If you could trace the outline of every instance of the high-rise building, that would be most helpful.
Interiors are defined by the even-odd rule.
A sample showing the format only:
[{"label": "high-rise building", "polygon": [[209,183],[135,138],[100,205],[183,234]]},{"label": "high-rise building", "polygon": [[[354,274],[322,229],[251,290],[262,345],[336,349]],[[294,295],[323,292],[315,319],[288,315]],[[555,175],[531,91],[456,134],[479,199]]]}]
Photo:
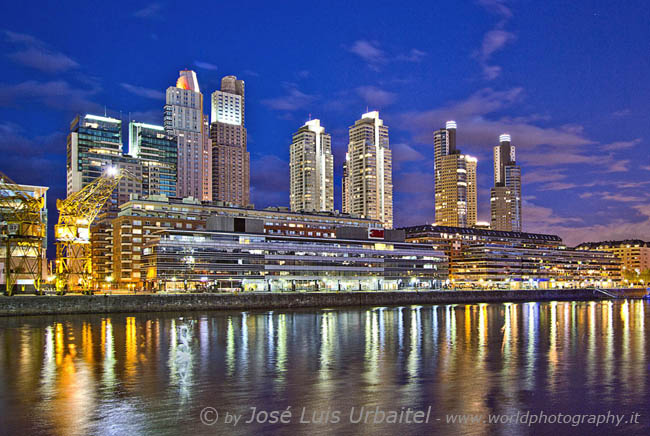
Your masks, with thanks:
[{"label": "high-rise building", "polygon": [[462,153],[456,146],[456,135],[457,125],[455,121],[447,121],[446,127],[434,132],[434,170],[435,192],[435,224],[440,226],[471,227],[476,224],[477,216],[477,194],[476,177],[477,159],[471,156]]},{"label": "high-rise building", "polygon": [[520,166],[516,164],[516,159],[515,146],[511,144],[511,136],[503,133],[500,137],[500,144],[494,147],[494,186],[491,190],[491,228],[495,230],[510,231],[520,232],[522,228],[521,172]]},{"label": "high-rise building", "polygon": [[176,196],[177,182],[177,139],[167,133],[163,127],[144,123],[130,122],[129,127],[129,154],[134,157],[140,159],[143,169],[143,195],[157,195],[161,194],[171,197]]},{"label": "high-rise building", "polygon": [[342,176],[342,213],[350,213],[348,205],[349,191],[348,168],[349,155],[346,151],[345,162],[343,163]]},{"label": "high-rise building", "polygon": [[164,108],[164,127],[168,134],[177,138],[178,159],[177,164],[177,197],[192,197],[206,201],[211,200],[211,151],[208,131],[205,127],[203,109],[203,99],[195,72],[187,69],[179,72],[179,77],[175,86],[170,86],[166,92],[166,104]]},{"label": "high-rise building", "polygon": [[333,158],[331,146],[331,137],[320,124],[320,120],[316,119],[306,122],[293,136],[293,140],[290,149],[290,207],[293,212],[334,211],[333,163]]},{"label": "high-rise building", "polygon": [[215,91],[212,95],[210,136],[212,144],[212,200],[240,206],[247,206],[250,202],[250,156],[247,150],[247,134],[245,126],[245,85],[243,80],[239,80],[234,76],[225,76],[221,82],[221,90]]},{"label": "high-rise building", "polygon": [[347,195],[345,212],[366,218],[378,220],[387,228],[393,228],[393,195],[392,172],[392,155],[389,146],[388,128],[384,124],[377,111],[373,111],[364,114],[349,129],[349,139],[345,182]]},{"label": "high-rise building", "polygon": [[[100,176],[110,167],[127,170],[138,180],[142,180],[143,170],[140,160],[135,158],[123,155],[122,130],[122,121],[110,117],[87,114],[75,118],[71,124],[67,142],[67,195],[77,192]],[[123,178],[107,203],[104,210],[116,209],[120,205],[129,200],[131,194],[142,194],[142,183],[131,178]]]}]

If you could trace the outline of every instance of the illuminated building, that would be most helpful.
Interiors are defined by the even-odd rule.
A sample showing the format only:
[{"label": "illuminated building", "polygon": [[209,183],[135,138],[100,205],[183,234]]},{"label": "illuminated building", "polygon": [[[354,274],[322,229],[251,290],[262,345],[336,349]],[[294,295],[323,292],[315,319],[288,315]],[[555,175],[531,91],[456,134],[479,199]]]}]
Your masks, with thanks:
[{"label": "illuminated building", "polygon": [[169,197],[176,197],[177,179],[177,139],[167,134],[163,127],[144,123],[130,122],[129,127],[129,154],[134,157],[140,159],[143,169],[143,195],[165,195]]},{"label": "illuminated building", "polygon": [[349,186],[348,173],[348,166],[349,156],[347,151],[345,157],[345,162],[343,163],[342,174],[342,211],[346,213],[348,212]]},{"label": "illuminated building", "polygon": [[522,228],[522,208],[521,185],[521,170],[520,166],[516,164],[515,146],[511,144],[511,136],[503,133],[500,137],[500,145],[494,147],[494,186],[491,190],[491,228],[496,230],[520,232]]},{"label": "illuminated building", "polygon": [[562,248],[527,248],[503,245],[486,244],[463,247],[462,256],[455,259],[450,266],[450,277],[455,287],[515,289],[582,288],[589,287],[616,287],[620,285],[621,277],[621,261],[611,253],[600,251],[577,250]]},{"label": "illuminated building", "polygon": [[234,207],[216,203],[202,203],[195,199],[183,199],[160,196],[151,196],[147,198],[134,198],[120,208],[119,214],[105,214],[98,217],[91,230],[91,236],[93,252],[93,278],[96,284],[106,285],[106,278],[110,277],[115,286],[123,286],[132,285],[140,289],[144,275],[142,268],[142,249],[154,236],[156,232],[162,229],[205,230],[209,217],[254,218],[263,220],[265,234],[272,235],[305,236],[319,239],[334,238],[336,229],[340,227],[357,227],[363,229],[381,229],[381,223],[372,220],[357,218],[337,213],[294,213],[285,208],[274,208],[258,209]]},{"label": "illuminated building", "polygon": [[331,137],[320,124],[320,120],[315,119],[307,122],[293,135],[293,139],[290,149],[290,207],[293,212],[334,211],[333,158],[331,147]]},{"label": "illuminated building", "polygon": [[239,80],[234,76],[225,76],[221,82],[221,90],[212,93],[210,136],[212,144],[212,200],[224,202],[239,206],[247,206],[250,202],[250,156],[247,150],[247,132],[245,126],[245,85],[243,80]]},{"label": "illuminated building", "polygon": [[[143,175],[143,168],[139,159],[123,155],[122,130],[122,122],[114,118],[87,114],[75,118],[71,124],[67,142],[67,196],[80,190],[100,176],[110,167],[127,170],[136,178],[141,180]],[[143,194],[142,183],[132,179],[126,179],[121,180],[111,198],[105,205],[104,210],[115,209],[130,199],[131,194]]]},{"label": "illuminated building", "polygon": [[639,273],[645,270],[650,270],[650,242],[646,242],[641,240],[623,240],[621,241],[614,241],[592,242],[584,243],[577,246],[576,249],[581,250],[593,250],[606,251],[612,253],[621,260],[623,270],[632,271]]},{"label": "illuminated building", "polygon": [[179,71],[179,77],[175,86],[168,87],[166,91],[166,103],[164,107],[164,127],[168,134],[177,138],[177,197],[191,197],[210,202],[212,198],[211,167],[211,152],[209,134],[205,127],[205,116],[203,112],[203,96],[200,90],[195,72],[188,70]]},{"label": "illuminated building", "polygon": [[446,256],[430,246],[400,242],[398,237],[379,229],[375,239],[317,238],[263,234],[262,220],[244,220],[246,231],[233,231],[217,227],[213,230],[199,231],[164,229],[144,248],[147,288],[174,291],[192,290],[200,288],[278,291],[299,289],[340,291],[353,290],[393,290],[418,287],[439,288],[447,278]]},{"label": "illuminated building", "polygon": [[463,154],[456,148],[456,135],[457,125],[455,121],[448,121],[445,128],[434,131],[434,170],[435,192],[435,221],[436,225],[460,227],[471,227],[476,224],[477,216],[477,194],[476,175],[477,159],[471,156]]},{"label": "illuminated building", "polygon": [[392,155],[389,146],[388,126],[384,125],[376,110],[365,114],[349,128],[349,140],[346,165],[346,174],[344,184],[347,195],[344,212],[362,217],[380,221],[387,228],[393,228],[393,194],[392,171]]}]

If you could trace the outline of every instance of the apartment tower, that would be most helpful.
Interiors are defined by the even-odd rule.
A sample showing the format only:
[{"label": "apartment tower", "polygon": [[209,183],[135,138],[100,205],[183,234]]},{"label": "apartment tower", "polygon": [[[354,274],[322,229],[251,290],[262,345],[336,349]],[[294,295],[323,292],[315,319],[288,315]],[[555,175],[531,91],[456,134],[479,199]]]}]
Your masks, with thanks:
[{"label": "apartment tower", "polygon": [[175,86],[170,86],[166,92],[166,104],[164,108],[164,128],[168,134],[177,138],[177,150],[178,154],[177,169],[177,190],[176,195],[180,197],[192,197],[209,202],[212,198],[211,191],[211,151],[208,131],[205,127],[203,109],[203,99],[195,72],[188,70],[179,71],[179,77]]},{"label": "apartment tower", "polygon": [[221,82],[221,89],[212,93],[210,136],[212,144],[212,201],[220,201],[239,206],[247,206],[250,202],[250,156],[247,150],[247,134],[245,126],[245,85],[243,80],[239,80],[234,76],[225,76]]},{"label": "apartment tower", "polygon": [[177,139],[166,132],[163,126],[134,122],[129,122],[129,154],[141,162],[143,170],[143,195],[164,195],[168,197],[175,197],[177,188]]},{"label": "apartment tower", "polygon": [[389,229],[393,227],[393,195],[392,172],[392,155],[389,146],[388,128],[379,117],[377,110],[365,114],[349,128],[349,140],[345,174],[343,184],[347,195],[344,212],[366,218],[380,221],[384,227]]},{"label": "apartment tower", "polygon": [[103,208],[104,211],[115,210],[122,204],[129,201],[131,194],[142,194],[142,183],[137,180],[142,180],[143,168],[140,160],[132,157],[123,155],[122,128],[122,121],[111,117],[88,114],[75,117],[70,126],[70,133],[68,134],[66,151],[67,157],[66,165],[67,175],[67,196],[80,190],[100,176],[109,168],[125,169],[137,179],[129,178],[123,178],[120,182]]},{"label": "apartment tower", "polygon": [[290,150],[290,206],[292,212],[307,212],[334,211],[333,163],[333,158],[331,146],[331,137],[320,124],[320,120],[316,119],[307,122],[294,134]]},{"label": "apartment tower", "polygon": [[499,145],[494,147],[494,186],[491,190],[491,228],[495,230],[522,232],[522,227],[521,172],[520,166],[516,164],[516,159],[515,146],[511,144],[511,137],[507,134],[501,134],[499,140]]},{"label": "apartment tower", "polygon": [[445,128],[440,129],[434,132],[434,171],[435,193],[435,224],[439,225],[459,227],[472,227],[476,224],[477,216],[477,195],[476,178],[477,158],[462,153],[456,146],[456,135],[457,125],[455,121],[447,121]]}]

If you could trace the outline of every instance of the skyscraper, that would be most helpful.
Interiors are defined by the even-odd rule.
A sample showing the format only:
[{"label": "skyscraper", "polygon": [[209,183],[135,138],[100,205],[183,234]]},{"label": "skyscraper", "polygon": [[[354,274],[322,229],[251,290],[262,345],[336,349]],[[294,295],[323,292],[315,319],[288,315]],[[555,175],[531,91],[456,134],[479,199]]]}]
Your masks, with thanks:
[{"label": "skyscraper", "polygon": [[334,205],[333,168],[333,157],[331,147],[331,137],[320,124],[320,120],[316,119],[306,122],[293,136],[293,140],[290,149],[290,204],[292,212],[333,211]]},{"label": "skyscraper", "polygon": [[177,184],[177,139],[167,134],[162,126],[153,125],[144,123],[130,122],[129,127],[129,154],[134,157],[140,159],[143,169],[143,195],[156,195],[161,194],[171,197],[176,196]]},{"label": "skyscraper", "polygon": [[211,150],[209,140],[209,132],[204,128],[203,99],[195,72],[188,70],[179,71],[179,77],[175,86],[170,86],[166,92],[166,104],[164,108],[164,127],[167,133],[177,138],[178,161],[177,166],[177,197],[192,197],[207,201],[211,200]]},{"label": "skyscraper", "polygon": [[463,154],[456,147],[456,135],[457,125],[455,121],[447,121],[446,127],[434,132],[434,170],[435,192],[435,224],[459,227],[471,227],[476,224],[477,216],[477,199],[476,176],[477,159],[471,156]]},{"label": "skyscraper", "polygon": [[515,146],[511,144],[511,137],[507,134],[502,134],[499,139],[500,144],[494,147],[494,186],[491,190],[491,228],[497,230],[522,232],[522,211],[521,188],[521,170],[520,166],[516,164],[516,159]]},{"label": "skyscraper", "polygon": [[[77,116],[70,125],[70,132],[67,139],[67,195],[77,192],[103,174],[110,167],[125,169],[138,179],[142,179],[142,166],[139,159],[123,155],[122,130],[122,121],[111,117],[88,114]],[[124,178],[119,182],[118,186],[105,206],[104,210],[116,209],[120,205],[129,200],[131,194],[142,194],[142,183],[129,178]]]},{"label": "skyscraper", "polygon": [[346,166],[347,174],[344,183],[347,192],[346,207],[345,212],[363,217],[380,221],[385,228],[393,228],[393,195],[392,172],[392,155],[389,146],[388,128],[379,117],[377,110],[363,114],[349,129],[349,140]]},{"label": "skyscraper", "polygon": [[212,200],[221,201],[241,206],[247,206],[250,202],[250,156],[247,150],[247,134],[245,126],[245,85],[243,80],[239,80],[234,76],[225,76],[221,82],[221,90],[212,93],[210,137],[212,144]]},{"label": "skyscraper", "polygon": [[348,171],[349,159],[349,155],[346,151],[345,162],[343,163],[342,176],[342,213],[349,213],[348,201],[349,197],[349,188]]}]

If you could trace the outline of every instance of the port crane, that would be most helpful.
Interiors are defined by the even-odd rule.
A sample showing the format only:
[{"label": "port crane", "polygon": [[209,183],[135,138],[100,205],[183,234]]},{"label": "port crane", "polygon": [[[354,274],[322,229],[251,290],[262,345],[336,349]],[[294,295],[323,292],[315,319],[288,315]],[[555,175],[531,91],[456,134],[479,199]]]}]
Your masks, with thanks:
[{"label": "port crane", "polygon": [[62,294],[69,290],[80,290],[85,294],[91,294],[92,256],[90,236],[90,227],[122,179],[127,178],[138,181],[136,177],[126,170],[113,167],[108,167],[102,175],[78,191],[73,193],[63,200],[57,199],[57,208],[59,212],[58,222],[55,226],[56,252],[56,258],[55,262],[56,274],[55,284],[57,294]]},{"label": "port crane", "polygon": [[13,295],[15,286],[20,276],[27,277],[32,280],[37,293],[41,292],[44,256],[44,240],[46,233],[46,218],[44,214],[44,197],[33,193],[22,186],[14,182],[0,171],[0,240],[4,255],[5,291],[7,295]]}]

